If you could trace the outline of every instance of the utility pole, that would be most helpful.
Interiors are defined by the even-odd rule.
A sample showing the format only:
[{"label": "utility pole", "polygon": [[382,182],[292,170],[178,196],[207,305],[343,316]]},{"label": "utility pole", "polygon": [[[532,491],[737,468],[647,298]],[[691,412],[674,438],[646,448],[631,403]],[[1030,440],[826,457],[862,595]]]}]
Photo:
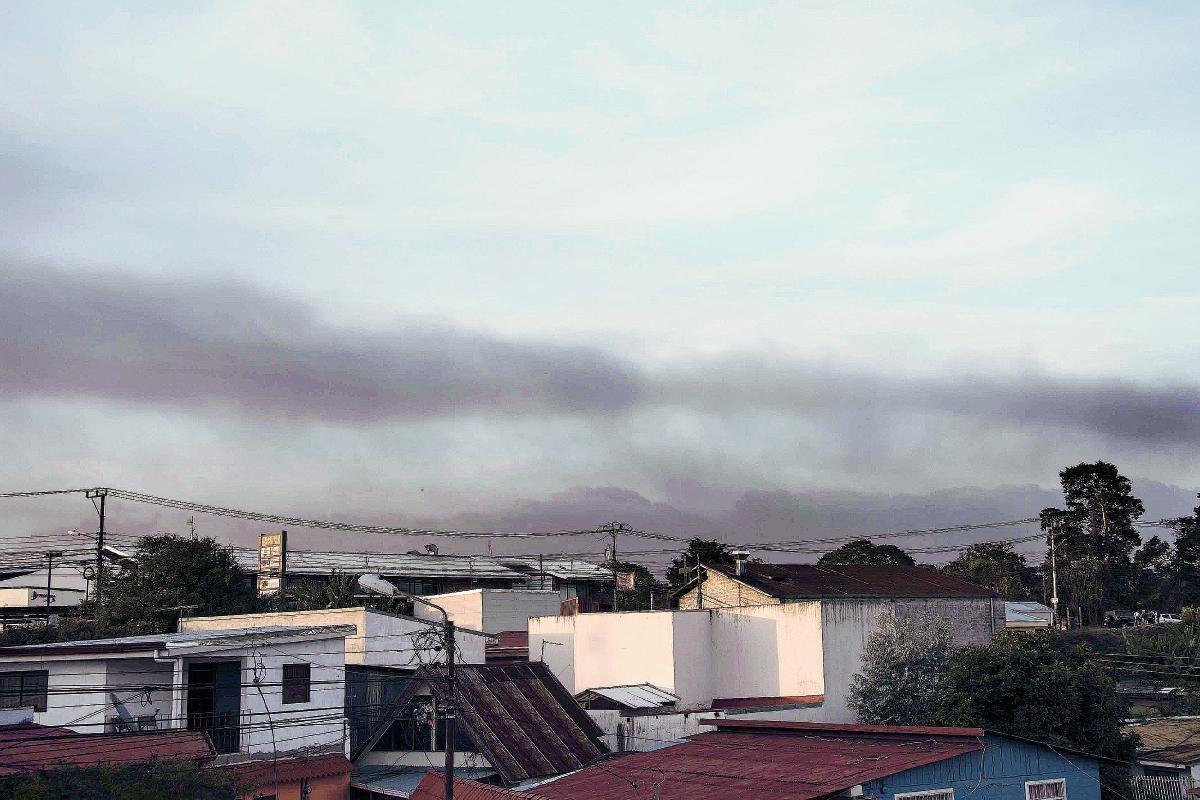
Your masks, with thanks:
[{"label": "utility pole", "polygon": [[[105,503],[108,489],[104,488],[96,488],[86,491],[85,496],[93,501],[99,517],[99,525],[96,548],[96,578],[94,598],[98,607],[101,603],[101,589],[103,577],[103,555],[105,528]],[[99,504],[95,503],[98,498]]]},{"label": "utility pole", "polygon": [[1052,610],[1052,625],[1057,628],[1058,620],[1057,610],[1059,599],[1057,593],[1056,559],[1055,544],[1055,534],[1057,526],[1057,520],[1055,520],[1050,527],[1050,541],[1052,576],[1052,594],[1051,598]]},{"label": "utility pole", "polygon": [[453,800],[453,784],[456,730],[455,685],[455,625],[447,614],[445,622],[445,650],[447,662],[446,675],[445,720],[445,772],[444,795],[447,800]]},{"label": "utility pole", "polygon": [[612,522],[600,527],[600,531],[608,533],[611,537],[611,557],[612,573],[614,585],[613,590],[613,611],[619,611],[618,578],[618,569],[617,560],[618,556],[617,541],[618,534],[632,530],[628,525],[620,522]]},{"label": "utility pole", "polygon": [[64,552],[58,551],[50,551],[46,553],[47,561],[47,580],[46,595],[47,617],[47,626],[49,624],[52,602],[51,604],[53,563],[54,558],[61,558]]}]

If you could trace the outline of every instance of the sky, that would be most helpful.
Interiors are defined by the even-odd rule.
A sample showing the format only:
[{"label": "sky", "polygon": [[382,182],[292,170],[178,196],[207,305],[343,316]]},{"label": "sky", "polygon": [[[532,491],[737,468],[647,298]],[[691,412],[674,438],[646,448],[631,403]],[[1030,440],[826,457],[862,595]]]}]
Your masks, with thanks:
[{"label": "sky", "polygon": [[[352,519],[487,525],[598,524],[621,512],[676,530],[744,528],[789,508],[770,535],[1023,517],[1053,500],[1058,470],[1081,461],[1113,461],[1152,499],[1148,514],[1186,514],[1200,485],[1200,252],[1198,179],[1200,14],[1188,3],[663,4],[286,2],[3,4],[0,15],[0,490],[106,485],[241,508]],[[8,507],[4,536],[61,528],[76,511],[24,501]],[[182,524],[178,518],[130,514],[130,529]]]}]

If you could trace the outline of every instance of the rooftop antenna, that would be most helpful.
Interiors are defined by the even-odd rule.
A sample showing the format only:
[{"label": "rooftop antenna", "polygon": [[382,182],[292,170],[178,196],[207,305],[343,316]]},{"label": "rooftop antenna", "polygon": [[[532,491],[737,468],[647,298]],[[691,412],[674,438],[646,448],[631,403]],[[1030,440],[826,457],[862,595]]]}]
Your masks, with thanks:
[{"label": "rooftop antenna", "polygon": [[191,536],[194,540],[196,537],[196,527],[194,519],[194,516],[190,516],[187,524],[190,528]]}]

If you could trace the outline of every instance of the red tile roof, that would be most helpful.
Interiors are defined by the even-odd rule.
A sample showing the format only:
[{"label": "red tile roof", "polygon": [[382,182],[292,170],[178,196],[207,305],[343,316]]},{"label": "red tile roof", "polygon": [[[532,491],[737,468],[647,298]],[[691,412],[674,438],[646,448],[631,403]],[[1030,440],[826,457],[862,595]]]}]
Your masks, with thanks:
[{"label": "red tile roof", "polygon": [[[454,800],[543,800],[537,794],[526,792],[515,792],[498,787],[467,780],[454,778]],[[430,771],[423,779],[411,796],[411,800],[444,800],[444,773]]]},{"label": "red tile roof", "polygon": [[537,794],[549,800],[622,800],[656,796],[664,800],[705,800],[723,798],[811,800],[881,777],[984,749],[981,730],[971,729],[905,728],[716,720],[718,731],[700,734],[686,743],[612,759],[536,788]]},{"label": "red tile roof", "polygon": [[64,728],[27,724],[0,727],[0,775],[32,769],[46,769],[64,765],[87,766],[102,764],[132,764],[156,761],[186,760],[198,763],[211,761],[216,754],[206,736],[201,732],[175,730],[116,734],[80,734]]},{"label": "red tile roof", "polygon": [[746,574],[740,578],[735,575],[735,567],[731,565],[706,565],[706,569],[714,570],[777,598],[886,597],[989,597],[996,595],[989,589],[918,566],[884,565],[759,564],[746,564]]},{"label": "red tile roof", "polygon": [[258,789],[272,785],[276,779],[281,783],[324,777],[343,774],[349,776],[353,769],[351,762],[343,754],[328,754],[303,758],[280,759],[277,763],[267,760],[223,767],[238,774],[253,789]]}]

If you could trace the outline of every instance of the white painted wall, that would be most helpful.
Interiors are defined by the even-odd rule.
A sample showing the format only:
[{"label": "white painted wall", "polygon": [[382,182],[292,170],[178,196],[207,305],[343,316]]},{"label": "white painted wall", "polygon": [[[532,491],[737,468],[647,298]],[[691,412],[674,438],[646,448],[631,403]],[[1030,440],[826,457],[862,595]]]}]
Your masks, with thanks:
[{"label": "white painted wall", "polygon": [[[344,712],[344,652],[341,639],[263,645],[253,649],[242,658],[241,733],[241,751],[248,753],[282,753],[304,747],[344,746],[346,731]],[[284,664],[310,663],[310,699],[308,703],[282,704],[282,673]],[[254,683],[257,675],[261,683]]]},{"label": "white painted wall", "polygon": [[[560,607],[559,593],[555,591],[482,588],[428,596],[428,601],[442,607],[458,627],[482,632],[497,633],[504,631],[526,631],[529,618],[558,614]],[[418,603],[414,605],[414,614],[419,618],[437,622],[442,621],[442,616],[435,610]]]},{"label": "white painted wall", "polygon": [[[680,708],[707,706],[715,698],[822,694],[824,687],[820,602],[813,602],[716,610],[604,613],[530,619],[530,659],[542,659],[573,694],[591,688],[648,682],[680,696]],[[542,642],[549,643],[542,657]]]},{"label": "white painted wall", "polygon": [[834,723],[852,723],[857,720],[846,704],[846,694],[853,677],[861,668],[861,656],[868,637],[877,627],[877,618],[880,613],[892,610],[892,601],[855,599],[851,600],[821,600],[821,617],[823,636],[822,648],[824,664],[825,702],[820,709],[814,709],[809,720]]},{"label": "white painted wall", "polygon": [[[346,662],[350,664],[402,668],[412,668],[444,659],[443,655],[428,649],[418,654],[412,635],[427,632],[430,626],[423,620],[361,608],[336,609],[187,618],[181,621],[181,631],[212,630],[229,630],[275,626],[303,627],[333,625],[355,625],[356,633],[346,638]],[[485,638],[481,636],[466,634],[456,638],[459,659],[464,663],[484,663]]]},{"label": "white painted wall", "polygon": [[[159,729],[175,727],[172,717],[172,693],[174,662],[157,662],[145,659],[118,660],[114,659],[104,662],[107,685],[110,690],[135,720],[140,716],[155,716]],[[109,704],[108,716],[119,716],[115,706],[111,704],[112,697],[105,697]]]}]

